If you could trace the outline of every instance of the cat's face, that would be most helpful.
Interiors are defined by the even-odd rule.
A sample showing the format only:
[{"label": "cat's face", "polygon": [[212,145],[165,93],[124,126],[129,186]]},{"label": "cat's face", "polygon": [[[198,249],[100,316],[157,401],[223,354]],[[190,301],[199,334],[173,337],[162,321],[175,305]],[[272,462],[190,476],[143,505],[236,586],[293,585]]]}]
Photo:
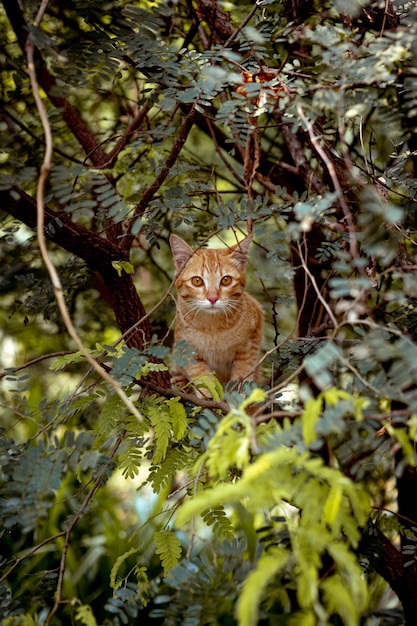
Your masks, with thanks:
[{"label": "cat's face", "polygon": [[245,271],[247,259],[247,252],[250,242],[250,238],[246,239],[237,246],[227,249],[202,249],[194,251],[180,238],[172,234],[170,240],[174,260],[178,276],[175,282],[176,288],[184,306],[190,314],[203,312],[211,314],[228,313],[234,309],[245,288]]}]

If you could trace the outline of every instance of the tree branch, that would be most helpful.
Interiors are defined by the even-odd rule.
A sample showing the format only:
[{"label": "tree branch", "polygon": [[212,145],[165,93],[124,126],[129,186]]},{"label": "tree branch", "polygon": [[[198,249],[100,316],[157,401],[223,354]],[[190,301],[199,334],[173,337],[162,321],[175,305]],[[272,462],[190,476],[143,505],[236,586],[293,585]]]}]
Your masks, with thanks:
[{"label": "tree branch", "polygon": [[[34,45],[29,36],[26,47],[28,71],[35,102],[44,131],[45,137],[45,152],[37,185],[36,203],[37,213],[37,232],[38,244],[42,259],[51,280],[56,301],[67,331],[73,341],[86,360],[99,375],[114,391],[119,397],[127,409],[141,422],[143,418],[140,413],[119,383],[109,375],[90,353],[82,341],[75,327],[69,312],[60,278],[47,249],[44,228],[44,194],[46,182],[52,167],[53,141],[52,131],[40,93],[34,61]],[[34,26],[38,27],[41,21],[49,0],[43,0],[41,6],[35,19]]]},{"label": "tree branch", "polygon": [[[82,226],[73,222],[65,215],[57,214],[48,207],[44,207],[45,234],[48,239],[77,257],[82,258],[91,270],[101,275],[110,294],[117,322],[122,334],[126,334],[126,343],[131,347],[137,347],[140,351],[150,342],[153,332],[151,325],[141,300],[137,292],[131,275],[124,272],[119,276],[112,265],[112,261],[120,261],[127,260],[129,251],[125,250]],[[0,190],[0,202],[3,210],[31,228],[36,231],[37,219],[37,209],[35,200],[23,191],[17,188],[10,190]],[[166,372],[157,372],[151,377],[156,383],[165,387],[169,386],[169,377]]]},{"label": "tree branch", "polygon": [[[48,239],[86,262],[90,269],[100,272],[114,261],[128,260],[128,254],[118,246],[103,238],[79,224],[73,222],[64,214],[59,214],[47,207],[44,207],[44,217],[45,233]],[[36,201],[26,193],[15,186],[12,190],[0,189],[0,203],[3,210],[23,223],[33,230],[36,230],[37,220]]]},{"label": "tree branch", "polygon": [[[128,233],[138,217],[142,216],[149,203],[166,179],[171,169],[175,163],[181,151],[198,115],[194,105],[184,120],[177,138],[173,146],[164,166],[153,182],[144,193],[140,201],[136,206],[134,214],[130,220],[128,227]],[[133,239],[130,234],[121,241],[124,249],[130,249]]]},{"label": "tree branch", "polygon": [[387,582],[398,597],[404,609],[405,622],[405,626],[415,626],[415,617],[417,613],[417,571],[415,565],[405,566],[406,560],[410,560],[410,557],[402,555],[383,533],[375,528],[371,528],[372,533],[366,533],[363,538],[360,545],[359,550],[368,558],[370,563],[377,573]]},{"label": "tree branch", "polygon": [[[51,74],[38,50],[34,48],[34,61],[38,66],[38,82],[47,94],[49,99],[55,107],[62,110],[62,117],[86,153],[91,156],[91,160],[94,165],[99,167],[108,160],[107,154],[102,150],[95,136],[88,127],[77,111],[64,96],[59,95],[60,90],[56,83],[55,77]],[[18,40],[20,46],[23,52],[25,51],[29,35],[30,28],[23,13],[20,5],[17,0],[2,1],[8,18]]]}]

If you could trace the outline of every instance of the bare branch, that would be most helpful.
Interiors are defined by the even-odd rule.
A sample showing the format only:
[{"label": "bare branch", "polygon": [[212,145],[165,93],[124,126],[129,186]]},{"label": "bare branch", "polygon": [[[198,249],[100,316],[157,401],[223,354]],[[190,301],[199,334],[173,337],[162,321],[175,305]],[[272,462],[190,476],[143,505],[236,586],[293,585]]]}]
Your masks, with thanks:
[{"label": "bare branch", "polygon": [[[141,200],[136,206],[134,214],[131,218],[128,227],[128,232],[136,219],[142,215],[155,194],[163,184],[176,161],[181,151],[198,115],[196,108],[193,106],[183,122],[178,137],[173,146],[164,166],[153,182],[144,193]],[[130,249],[131,243],[133,239],[131,235],[123,239],[122,244],[124,249]]]},{"label": "bare branch", "polygon": [[[53,140],[50,124],[40,94],[34,61],[34,45],[29,37],[26,42],[28,70],[37,109],[41,120],[45,135],[45,142],[46,148],[37,187],[37,231],[38,243],[42,258],[51,279],[56,300],[67,330],[77,347],[101,378],[110,385],[123,402],[127,408],[140,422],[144,419],[122,388],[102,367],[91,355],[81,340],[72,321],[65,299],[61,282],[55,267],[50,259],[46,244],[44,229],[44,194],[45,184],[52,167]],[[35,22],[38,26],[47,4],[44,0]]]}]

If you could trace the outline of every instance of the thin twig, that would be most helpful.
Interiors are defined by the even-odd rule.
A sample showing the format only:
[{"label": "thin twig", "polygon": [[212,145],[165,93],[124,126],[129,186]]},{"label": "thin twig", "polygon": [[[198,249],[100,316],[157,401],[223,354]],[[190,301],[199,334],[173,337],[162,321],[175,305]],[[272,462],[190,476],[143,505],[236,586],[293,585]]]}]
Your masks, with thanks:
[{"label": "thin twig", "polygon": [[[358,250],[354,223],[352,214],[347,204],[332,160],[328,158],[326,152],[321,145],[318,137],[315,133],[311,123],[306,116],[299,102],[295,102],[298,114],[303,121],[306,127],[312,145],[324,164],[332,181],[333,186],[338,195],[338,199],[343,212],[346,223],[349,233],[349,246],[353,259],[358,261],[360,256]],[[360,272],[360,265],[358,262],[358,268]]]},{"label": "thin twig", "polygon": [[42,20],[46,10],[49,0],[42,0],[42,1],[37,14],[34,21],[33,26],[36,28],[38,28]]},{"label": "thin twig", "polygon": [[[56,613],[61,603],[63,585],[66,566],[66,562],[70,539],[74,528],[80,519],[102,483],[103,476],[107,469],[105,465],[97,477],[88,493],[86,495],[80,507],[78,512],[74,517],[64,534],[65,538],[65,541],[60,564],[55,603],[45,622],[47,626],[50,624],[53,617]],[[117,451],[124,439],[126,431],[123,431],[119,436],[114,445],[109,455],[110,460],[114,457]]]},{"label": "thin twig", "polygon": [[32,366],[38,363],[49,359],[67,355],[69,354],[73,354],[73,351],[58,351],[60,352],[49,353],[45,355],[42,355],[31,360],[26,362],[20,366],[12,367],[6,369],[2,372],[0,372],[0,380],[6,376],[10,376],[17,372]]},{"label": "thin twig", "polygon": [[[28,70],[35,101],[45,134],[45,153],[38,180],[36,197],[37,205],[37,231],[38,245],[45,265],[50,277],[58,306],[65,325],[68,332],[79,350],[104,381],[112,387],[128,409],[140,422],[144,419],[122,388],[100,365],[89,353],[77,333],[67,307],[60,278],[49,256],[44,230],[44,193],[46,181],[52,168],[53,139],[51,128],[39,89],[34,61],[34,45],[30,37],[27,38],[26,49]],[[46,9],[48,1],[43,0],[33,25],[38,26]]]},{"label": "thin twig", "polygon": [[15,559],[14,563],[11,566],[0,578],[0,583],[6,580],[11,573],[19,564],[32,556],[39,550],[46,545],[59,538],[65,536],[66,531],[62,531],[54,535],[45,539],[23,555]]},{"label": "thin twig", "polygon": [[254,5],[249,13],[239,26],[232,34],[224,44],[224,48],[227,48],[237,36],[243,29],[253,16],[261,3],[262,0],[256,0],[256,1]]},{"label": "thin twig", "polygon": [[308,276],[313,286],[318,298],[327,312],[335,328],[339,326],[336,318],[333,313],[333,312],[321,293],[314,276],[309,269],[305,260],[302,253],[301,246],[299,242],[297,242],[297,245],[302,266],[304,270]]},{"label": "thin twig", "polygon": [[[127,230],[129,232],[135,221],[138,217],[142,216],[149,203],[165,181],[176,161],[185,143],[198,115],[197,109],[193,105],[190,111],[184,120],[177,138],[166,160],[165,164],[150,186],[146,190],[143,194],[141,199],[136,206],[133,216],[130,219]],[[123,249],[129,249],[133,236],[130,234],[121,241]]]},{"label": "thin twig", "polygon": [[161,299],[143,316],[123,333],[112,345],[117,346],[122,340],[126,340],[134,331],[142,325],[144,321],[150,317],[164,302],[167,298],[171,295],[174,284],[174,279]]}]

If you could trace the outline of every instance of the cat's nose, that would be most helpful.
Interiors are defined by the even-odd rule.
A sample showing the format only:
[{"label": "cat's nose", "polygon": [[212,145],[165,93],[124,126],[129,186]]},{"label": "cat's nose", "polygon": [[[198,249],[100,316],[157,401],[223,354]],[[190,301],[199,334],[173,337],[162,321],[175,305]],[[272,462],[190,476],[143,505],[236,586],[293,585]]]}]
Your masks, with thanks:
[{"label": "cat's nose", "polygon": [[213,306],[218,300],[218,296],[216,295],[209,295],[208,294],[207,299]]}]

